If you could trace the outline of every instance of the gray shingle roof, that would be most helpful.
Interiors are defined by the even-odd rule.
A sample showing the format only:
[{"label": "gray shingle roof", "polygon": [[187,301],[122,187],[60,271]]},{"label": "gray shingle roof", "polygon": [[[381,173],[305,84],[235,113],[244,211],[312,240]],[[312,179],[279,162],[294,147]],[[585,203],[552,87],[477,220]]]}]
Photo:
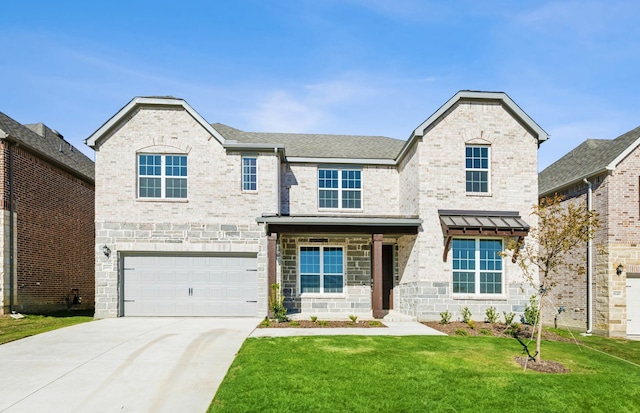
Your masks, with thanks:
[{"label": "gray shingle roof", "polygon": [[1,112],[0,113],[0,130],[4,131],[9,137],[17,141],[22,145],[75,173],[93,182],[95,178],[94,171],[94,162],[76,148],[74,148],[54,131],[42,124],[23,125]]},{"label": "gray shingle roof", "polygon": [[603,172],[609,164],[613,161],[640,137],[640,126],[612,140],[598,139],[589,139],[584,142],[557,161],[543,170],[539,175],[539,195],[545,195],[584,178]]},{"label": "gray shingle roof", "polygon": [[288,157],[321,158],[362,159],[376,159],[395,160],[406,141],[380,136],[364,136],[342,135],[316,134],[270,133],[245,132],[219,123],[210,125],[215,129],[227,140],[235,140],[240,143],[275,144],[283,144]]}]

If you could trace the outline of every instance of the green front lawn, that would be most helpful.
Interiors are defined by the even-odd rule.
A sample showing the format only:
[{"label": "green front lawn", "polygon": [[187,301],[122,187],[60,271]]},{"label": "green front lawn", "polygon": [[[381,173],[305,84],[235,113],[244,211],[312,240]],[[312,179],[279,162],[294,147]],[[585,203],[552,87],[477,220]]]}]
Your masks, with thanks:
[{"label": "green front lawn", "polygon": [[16,340],[48,331],[81,323],[93,320],[92,316],[79,316],[66,314],[57,316],[30,315],[26,315],[21,319],[14,319],[7,315],[0,316],[0,344]]},{"label": "green front lawn", "polygon": [[[321,337],[253,338],[246,340],[212,402],[209,412],[528,412],[637,412],[640,407],[640,367],[590,349],[563,342],[543,342],[543,356],[562,363],[572,371],[568,374],[549,374],[525,371],[512,358],[521,355],[521,345],[513,339],[488,337],[451,337],[419,336],[415,337],[323,336]],[[626,342],[622,344],[636,355],[640,353],[640,342]]]}]

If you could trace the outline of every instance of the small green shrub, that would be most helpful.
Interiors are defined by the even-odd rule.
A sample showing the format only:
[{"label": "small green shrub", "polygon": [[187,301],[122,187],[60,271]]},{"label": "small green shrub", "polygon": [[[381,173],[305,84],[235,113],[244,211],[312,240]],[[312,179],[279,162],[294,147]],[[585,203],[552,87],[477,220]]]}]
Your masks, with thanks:
[{"label": "small green shrub", "polygon": [[316,323],[317,319],[317,316],[310,316],[310,320],[314,323]]},{"label": "small green shrub", "polygon": [[317,325],[322,326],[329,326],[329,322],[325,320],[319,320],[318,322],[317,320]]},{"label": "small green shrub", "polygon": [[267,318],[265,318],[260,324],[261,327],[267,327],[271,326],[271,323],[269,319]]},{"label": "small green shrub", "polygon": [[294,320],[295,321],[292,321],[288,324],[292,327],[297,327],[301,324],[299,322]]},{"label": "small green shrub", "polygon": [[538,304],[537,300],[535,296],[531,296],[529,301],[529,305],[526,305],[525,307],[523,319],[524,324],[532,325],[536,325],[539,320],[539,311]]},{"label": "small green shrub", "polygon": [[467,336],[470,334],[464,329],[456,329],[455,334],[461,336]]},{"label": "small green shrub", "polygon": [[492,324],[496,323],[499,317],[499,313],[498,313],[496,308],[494,307],[488,307],[485,312],[485,317],[486,315],[485,321]]},{"label": "small green shrub", "polygon": [[521,327],[519,323],[513,323],[509,325],[505,331],[508,334],[510,334],[514,336],[514,337],[518,335],[520,331]]},{"label": "small green shrub", "polygon": [[367,325],[374,327],[382,327],[383,325],[383,323],[377,320],[369,320],[371,321],[367,321]]},{"label": "small green shrub", "polygon": [[482,335],[491,336],[494,334],[491,331],[485,328],[483,328],[478,332]]},{"label": "small green shrub", "polygon": [[271,285],[271,292],[270,309],[273,314],[273,318],[279,322],[283,322],[288,321],[287,315],[287,310],[284,304],[284,297],[281,293],[279,284],[276,283]]},{"label": "small green shrub", "polygon": [[358,317],[355,315],[349,315],[349,319],[354,323],[356,322]]},{"label": "small green shrub", "polygon": [[468,319],[467,324],[471,329],[474,329],[475,328],[475,324],[474,320],[469,320]]},{"label": "small green shrub", "polygon": [[441,311],[440,316],[441,317],[440,324],[441,324],[445,325],[450,323],[451,318],[452,314],[447,310],[442,312]]},{"label": "small green shrub", "polygon": [[468,323],[471,318],[472,314],[468,307],[465,307],[461,309],[462,322],[463,321],[464,323]]},{"label": "small green shrub", "polygon": [[508,326],[512,325],[516,314],[512,312],[503,312],[504,317],[505,321],[505,324]]}]

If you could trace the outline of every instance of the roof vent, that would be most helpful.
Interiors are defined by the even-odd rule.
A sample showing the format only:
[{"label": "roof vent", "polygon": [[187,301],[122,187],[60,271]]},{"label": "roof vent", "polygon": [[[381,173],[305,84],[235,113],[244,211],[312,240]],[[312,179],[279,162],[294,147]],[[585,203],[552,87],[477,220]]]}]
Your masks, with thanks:
[{"label": "roof vent", "polygon": [[60,143],[59,148],[59,152],[62,153],[63,153],[62,143],[61,145]]}]

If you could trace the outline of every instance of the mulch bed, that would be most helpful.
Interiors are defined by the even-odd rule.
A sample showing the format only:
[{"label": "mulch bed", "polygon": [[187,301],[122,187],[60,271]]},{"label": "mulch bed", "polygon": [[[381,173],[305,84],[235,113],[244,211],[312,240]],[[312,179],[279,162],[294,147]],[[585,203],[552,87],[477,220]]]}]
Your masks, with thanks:
[{"label": "mulch bed", "polygon": [[550,360],[541,360],[538,362],[533,361],[528,359],[528,357],[515,357],[514,359],[516,363],[525,368],[531,370],[538,372],[548,373],[563,374],[568,373],[571,371],[565,367],[561,364],[557,362]]},{"label": "mulch bed", "polygon": [[263,328],[386,328],[385,325],[377,321],[358,321],[354,322],[350,321],[334,321],[318,320],[315,322],[308,320],[290,320],[292,321],[282,322],[271,321],[269,325],[267,326],[261,323],[258,327]]}]

